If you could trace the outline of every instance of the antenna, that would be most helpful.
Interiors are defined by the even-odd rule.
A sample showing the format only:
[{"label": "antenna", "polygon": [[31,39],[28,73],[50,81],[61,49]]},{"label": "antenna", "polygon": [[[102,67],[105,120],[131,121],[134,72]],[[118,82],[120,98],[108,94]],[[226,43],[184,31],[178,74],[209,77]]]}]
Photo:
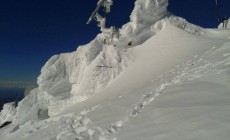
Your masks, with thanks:
[{"label": "antenna", "polygon": [[220,22],[219,15],[219,5],[218,0],[214,0],[216,1],[216,12],[217,24],[221,23]]},{"label": "antenna", "polygon": [[97,7],[96,8],[91,15],[87,22],[87,24],[90,24],[95,17],[97,15],[95,14],[99,12],[98,11],[104,2],[106,0],[99,0],[98,4],[97,2]]},{"label": "antenna", "polygon": [[103,18],[98,12],[101,7],[104,7],[105,8],[104,11],[106,14],[109,13],[110,13],[110,8],[113,3],[113,0],[99,0],[95,9],[88,20],[86,24],[90,24],[91,23],[93,19],[97,21],[100,28],[101,26],[103,29],[103,25],[106,23],[104,23],[105,21],[105,17]]},{"label": "antenna", "polygon": [[[106,28],[105,24],[106,20],[106,15],[111,12],[111,7],[113,4],[113,0],[99,0],[95,9],[89,18],[86,24],[90,24],[92,21],[93,20],[97,21],[98,25],[101,29],[101,31],[104,35],[104,44],[109,44],[113,43],[113,40],[118,39],[119,39],[119,29],[116,29],[115,26],[109,27],[111,28]],[[104,17],[99,14],[99,10],[102,7],[105,9],[103,10],[105,13]]]}]

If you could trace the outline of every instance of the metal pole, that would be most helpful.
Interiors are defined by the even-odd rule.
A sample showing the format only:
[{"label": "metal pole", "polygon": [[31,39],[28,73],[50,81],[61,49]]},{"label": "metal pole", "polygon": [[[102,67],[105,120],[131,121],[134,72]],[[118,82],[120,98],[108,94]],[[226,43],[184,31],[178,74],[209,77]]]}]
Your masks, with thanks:
[{"label": "metal pole", "polygon": [[217,24],[221,23],[220,22],[219,15],[219,5],[218,0],[216,0],[216,12]]}]

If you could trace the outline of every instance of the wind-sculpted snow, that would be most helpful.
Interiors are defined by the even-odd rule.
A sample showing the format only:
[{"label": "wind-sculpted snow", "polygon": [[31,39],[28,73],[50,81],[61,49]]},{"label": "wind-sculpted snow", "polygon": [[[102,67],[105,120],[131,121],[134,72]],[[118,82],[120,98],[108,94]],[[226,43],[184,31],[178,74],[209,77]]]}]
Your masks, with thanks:
[{"label": "wind-sculpted snow", "polygon": [[11,103],[4,104],[3,109],[0,113],[0,126],[4,124],[6,122],[12,122],[16,114],[16,110],[14,106],[15,106],[15,103],[13,102]]},{"label": "wind-sculpted snow", "polygon": [[141,44],[154,34],[150,31],[150,29],[151,25],[152,25],[159,20],[164,18],[170,15],[171,14],[167,11],[168,1],[169,0],[136,0],[134,9],[133,10],[130,17],[130,22],[129,22],[122,27],[121,32],[122,40],[126,40],[126,42],[131,41],[134,45],[138,45]]},{"label": "wind-sculpted snow", "polygon": [[[132,42],[132,46],[138,45],[143,43],[152,36],[156,34],[166,27],[166,26],[171,24],[193,34],[202,35],[204,30],[200,27],[192,24],[188,22],[184,19],[176,16],[174,16],[169,12],[167,11],[168,1],[169,0],[136,0],[134,9],[131,14],[130,18],[130,22],[124,25],[120,31],[121,35],[121,38],[115,43],[124,47],[124,44],[128,44],[128,42]],[[128,47],[130,46],[125,46]]]},{"label": "wind-sculpted snow", "polygon": [[152,32],[156,34],[161,31],[168,26],[171,25],[175,26],[179,28],[192,34],[199,35],[204,35],[204,29],[198,26],[192,24],[188,22],[184,19],[176,16],[171,16],[167,17],[163,19],[158,21],[153,25],[151,27]]},{"label": "wind-sculpted snow", "polygon": [[[127,67],[128,63],[133,60],[132,55],[128,53],[125,49],[119,49],[111,45],[103,45],[103,40],[99,34],[97,38],[87,45],[79,47],[75,52],[58,55],[53,56],[45,65],[41,70],[41,74],[38,78],[38,83],[39,87],[34,90],[20,102],[18,107],[16,115],[11,118],[14,124],[23,124],[30,120],[41,120],[53,116],[72,105],[79,102],[86,100],[90,97],[104,88],[115,78],[121,73],[123,69]],[[8,119],[5,119],[1,121],[3,123]],[[5,118],[4,115],[0,116]]]},{"label": "wind-sculpted snow", "polygon": [[55,114],[60,111],[62,107],[65,107],[72,104],[83,101],[87,99],[108,85],[114,78],[120,74],[123,69],[127,66],[130,59],[130,55],[123,49],[119,49],[111,45],[103,45],[103,40],[99,35],[96,39],[89,44],[84,46],[79,47],[76,52],[53,56],[46,64],[42,69],[41,74],[38,78],[39,92],[39,96],[49,96],[48,109],[51,116]]}]

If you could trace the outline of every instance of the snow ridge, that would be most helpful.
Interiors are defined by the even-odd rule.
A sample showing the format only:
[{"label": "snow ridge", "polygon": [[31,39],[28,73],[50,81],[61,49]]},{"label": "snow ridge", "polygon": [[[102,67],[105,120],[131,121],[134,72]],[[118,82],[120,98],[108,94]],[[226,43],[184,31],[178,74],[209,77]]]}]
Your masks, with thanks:
[{"label": "snow ridge", "polygon": [[195,35],[204,35],[205,33],[204,29],[198,26],[192,24],[188,22],[184,19],[180,17],[175,16],[171,15],[173,16],[170,16],[158,21],[154,24],[151,27],[152,32],[155,34],[159,33],[161,31],[169,25],[172,25],[181,29]]}]

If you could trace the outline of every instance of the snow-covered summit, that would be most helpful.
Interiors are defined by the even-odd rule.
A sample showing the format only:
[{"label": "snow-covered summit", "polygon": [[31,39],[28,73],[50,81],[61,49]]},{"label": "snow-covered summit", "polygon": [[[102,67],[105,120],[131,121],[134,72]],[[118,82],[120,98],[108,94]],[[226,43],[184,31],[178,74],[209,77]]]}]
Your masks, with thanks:
[{"label": "snow-covered summit", "polygon": [[[203,34],[202,28],[191,24],[181,18],[172,15],[167,11],[168,1],[166,0],[136,0],[134,9],[131,14],[129,22],[120,29],[121,37],[115,44],[107,45],[104,44],[104,34],[102,33],[98,35],[95,39],[88,44],[79,47],[75,52],[56,55],[49,59],[49,60],[42,69],[37,82],[39,86],[38,88],[31,92],[31,94],[19,104],[15,121],[23,123],[33,118],[44,118],[40,115],[36,115],[36,112],[45,112],[46,116],[52,116],[56,115],[66,108],[76,103],[84,101],[107,87],[115,78],[121,74],[124,69],[134,61],[136,56],[132,53],[133,52],[123,48],[129,48],[128,44],[129,40],[133,42],[132,48],[136,45],[141,44],[147,40],[152,36],[160,32],[169,25],[172,25],[193,34]],[[26,112],[26,111],[32,113],[25,118],[23,118],[22,112]],[[31,112],[29,108],[33,105]]]},{"label": "snow-covered summit", "polygon": [[[140,44],[155,34],[155,31],[151,29],[155,22],[169,15],[167,11],[168,1],[166,0],[137,0],[133,11],[130,17],[130,21],[120,29],[121,37],[118,41],[118,47],[111,45],[104,45],[104,37],[103,33],[98,35],[95,39],[88,44],[79,47],[75,52],[62,54],[53,56],[45,65],[42,69],[38,81],[39,86],[34,94],[29,96],[37,96],[38,108],[42,108],[44,110],[48,110],[49,115],[52,116],[56,114],[66,107],[78,102],[84,101],[107,86],[114,79],[132,62],[135,56],[134,56],[125,50],[120,48],[127,48],[129,40],[133,40],[133,47],[136,44]],[[22,103],[19,110],[24,108]]]},{"label": "snow-covered summit", "polygon": [[[129,22],[120,29],[120,38],[109,45],[104,43],[105,33],[98,34],[96,38],[89,43],[81,46],[76,51],[69,53],[65,53],[51,57],[43,67],[37,82],[39,87],[35,89],[21,101],[16,109],[6,106],[0,116],[1,124],[8,120],[14,122],[5,129],[0,131],[0,134],[4,139],[11,140],[17,139],[22,140],[29,140],[32,138],[36,140],[43,139],[72,140],[76,139],[87,140],[113,140],[119,137],[118,139],[148,139],[152,134],[151,130],[157,130],[154,138],[158,138],[167,137],[159,135],[167,132],[167,136],[171,136],[167,126],[161,125],[151,125],[147,131],[148,124],[153,123],[158,124],[166,121],[159,119],[169,116],[177,123],[179,119],[173,115],[174,112],[169,102],[165,105],[167,109],[165,113],[159,108],[153,110],[152,102],[159,96],[169,87],[202,77],[207,72],[211,69],[216,68],[209,74],[217,73],[224,77],[229,70],[226,68],[229,64],[230,53],[222,54],[230,49],[228,46],[230,33],[223,32],[216,30],[206,30],[198,26],[189,23],[184,19],[173,15],[167,11],[168,0],[136,0],[134,9],[131,14]],[[189,112],[193,115],[193,118],[200,119],[199,114],[204,110],[195,108],[193,103],[190,104],[182,98],[182,103],[198,111],[198,113]],[[222,100],[222,94],[227,93],[228,89],[225,82],[216,84],[222,84],[224,91],[218,98]],[[193,97],[189,95],[202,106],[200,96]],[[147,134],[144,136],[141,134],[136,136],[136,128]],[[200,126],[190,120],[194,125],[197,134]],[[120,136],[116,135],[125,124],[126,126]],[[180,127],[176,127],[175,130],[189,132]],[[142,112],[148,117],[143,120],[138,116],[142,116]],[[136,123],[131,122],[136,120],[140,129],[136,127]],[[207,98],[213,100],[217,96],[213,93],[214,97]],[[227,105],[228,95],[223,104]],[[173,107],[180,111],[180,105],[177,106]],[[204,99],[204,107],[209,102]],[[9,111],[11,114],[7,119],[6,115]],[[212,105],[208,104],[208,109],[212,108]],[[188,117],[180,114],[181,118]],[[158,130],[156,126],[162,126]],[[185,139],[182,136],[177,139]],[[219,113],[215,110],[214,115]],[[207,85],[210,84],[210,80],[208,80]],[[132,41],[132,45],[127,44]],[[208,95],[208,91],[203,96]],[[145,108],[148,112],[143,112]],[[162,115],[158,117],[158,112]],[[135,129],[135,134],[131,131]]]}]

